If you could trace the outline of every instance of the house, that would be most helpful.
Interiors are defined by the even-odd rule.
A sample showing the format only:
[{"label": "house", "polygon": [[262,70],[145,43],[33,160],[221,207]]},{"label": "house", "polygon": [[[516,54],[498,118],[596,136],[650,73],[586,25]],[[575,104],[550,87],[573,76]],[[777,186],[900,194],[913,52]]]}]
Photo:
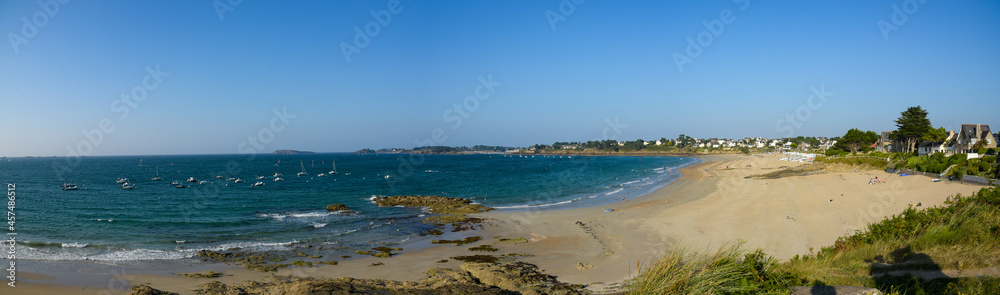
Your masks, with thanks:
[{"label": "house", "polygon": [[989,125],[984,124],[963,124],[958,134],[954,147],[954,153],[976,153],[975,149],[980,147],[985,148],[993,148],[997,147],[996,139],[990,131]]},{"label": "house", "polygon": [[824,141],[822,141],[819,147],[820,148],[824,150],[826,150],[830,148],[836,144],[837,142],[836,140],[832,140],[824,139]]},{"label": "house", "polygon": [[918,145],[917,149],[918,155],[926,155],[936,153],[942,153],[948,156],[955,154],[955,144],[958,134],[953,131],[949,131],[948,137],[944,141],[938,142],[924,142]]},{"label": "house", "polygon": [[880,152],[888,153],[897,152],[901,152],[902,144],[897,140],[892,138],[891,135],[894,131],[883,131],[880,136],[876,143],[875,151]]}]

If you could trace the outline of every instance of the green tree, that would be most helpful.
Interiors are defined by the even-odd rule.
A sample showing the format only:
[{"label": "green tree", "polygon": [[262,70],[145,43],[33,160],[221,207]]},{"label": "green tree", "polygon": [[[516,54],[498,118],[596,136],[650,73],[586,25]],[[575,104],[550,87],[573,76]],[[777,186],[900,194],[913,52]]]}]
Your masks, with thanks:
[{"label": "green tree", "polygon": [[691,143],[691,137],[687,136],[684,134],[680,134],[677,139],[678,143],[678,147],[681,148],[690,147]]},{"label": "green tree", "polygon": [[920,140],[931,142],[942,142],[946,140],[948,136],[947,130],[943,127],[940,127],[936,129],[931,128],[928,133],[923,136]]},{"label": "green tree", "polygon": [[843,145],[849,149],[851,153],[856,153],[860,149],[871,145],[878,141],[878,135],[873,131],[866,131],[864,132],[856,128],[852,128],[844,135],[839,143],[843,143]]},{"label": "green tree", "polygon": [[894,138],[903,142],[905,148],[905,152],[911,153],[915,151],[915,147],[919,140],[929,133],[930,133],[932,128],[929,119],[927,118],[928,112],[923,109],[919,106],[908,108],[906,111],[902,112],[900,117],[895,121],[898,129],[893,134]]}]

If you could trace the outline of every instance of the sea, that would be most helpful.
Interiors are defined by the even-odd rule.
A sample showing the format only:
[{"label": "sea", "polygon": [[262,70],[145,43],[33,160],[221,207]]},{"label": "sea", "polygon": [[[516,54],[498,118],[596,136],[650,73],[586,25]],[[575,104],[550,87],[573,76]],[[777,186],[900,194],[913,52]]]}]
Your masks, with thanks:
[{"label": "sea", "polygon": [[[327,249],[325,255],[353,254],[352,250],[384,245],[402,245],[435,227],[422,221],[432,214],[423,208],[379,207],[372,200],[378,196],[411,195],[434,195],[463,198],[503,211],[528,212],[599,206],[642,196],[680,177],[677,169],[700,161],[695,158],[679,157],[555,156],[498,154],[452,155],[319,153],[307,154],[120,156],[65,158],[0,158],[0,181],[13,185],[17,200],[8,209],[16,218],[4,226],[16,237],[18,259],[46,261],[80,261],[125,262],[190,259],[199,251],[239,249],[290,254],[305,249]],[[347,205],[351,212],[328,212],[325,206],[338,203]],[[136,187],[126,191],[116,180],[125,178]],[[63,190],[63,184],[76,184],[77,190]],[[168,184],[175,180],[187,187],[181,188]],[[163,180],[150,180],[158,174]]]}]

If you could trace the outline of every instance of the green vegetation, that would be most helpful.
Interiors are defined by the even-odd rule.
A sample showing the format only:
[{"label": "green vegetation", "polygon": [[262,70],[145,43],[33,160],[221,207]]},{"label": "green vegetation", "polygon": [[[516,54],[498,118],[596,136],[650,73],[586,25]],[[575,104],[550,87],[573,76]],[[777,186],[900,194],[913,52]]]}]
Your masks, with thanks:
[{"label": "green vegetation", "polygon": [[905,168],[923,172],[934,173],[943,173],[948,172],[947,175],[960,179],[965,175],[970,175],[991,178],[998,178],[1000,175],[1000,168],[996,161],[997,157],[994,155],[984,156],[980,158],[968,159],[966,154],[957,154],[947,157],[940,153],[935,154],[904,158],[906,161],[899,161],[894,168]]},{"label": "green vegetation", "polygon": [[923,172],[936,173],[941,173],[950,166],[964,163],[966,160],[966,154],[957,154],[949,157],[945,157],[944,154],[936,153],[929,156],[910,157],[896,165],[896,168],[905,168]]},{"label": "green vegetation", "polygon": [[900,117],[895,122],[898,129],[892,133],[893,138],[897,139],[905,144],[905,149],[902,151],[911,153],[916,151],[916,146],[919,141],[930,133],[932,129],[929,119],[927,118],[928,112],[919,106],[908,108],[906,111],[902,112]]},{"label": "green vegetation", "polygon": [[814,163],[821,163],[832,164],[837,163],[855,166],[862,169],[873,169],[880,170],[885,168],[889,163],[885,158],[874,155],[869,156],[853,157],[849,156],[841,157],[827,157],[821,156],[814,159]]},{"label": "green vegetation", "polygon": [[891,218],[873,224],[851,236],[838,239],[834,245],[823,248],[815,254],[795,257],[784,263],[776,263],[773,258],[764,256],[760,250],[749,253],[741,250],[739,245],[721,248],[713,254],[696,253],[682,248],[671,251],[643,270],[627,287],[631,294],[687,293],[692,294],[787,294],[789,287],[799,285],[851,285],[877,288],[888,294],[1000,294],[1000,277],[972,277],[925,279],[909,272],[915,271],[970,270],[1000,266],[1000,188],[985,188],[971,196],[955,195],[942,206],[919,211],[911,209]]},{"label": "green vegetation", "polygon": [[663,256],[640,272],[638,277],[627,283],[628,294],[782,294],[787,292],[789,286],[797,284],[792,275],[777,270],[777,263],[775,259],[767,256],[759,249],[752,253],[745,253],[741,248],[741,243],[734,246],[724,246],[714,253],[705,254],[678,247]]},{"label": "green vegetation", "polygon": [[858,150],[864,147],[868,147],[878,141],[879,137],[874,131],[862,131],[853,127],[838,141],[838,145],[843,144],[852,154],[857,153]]}]

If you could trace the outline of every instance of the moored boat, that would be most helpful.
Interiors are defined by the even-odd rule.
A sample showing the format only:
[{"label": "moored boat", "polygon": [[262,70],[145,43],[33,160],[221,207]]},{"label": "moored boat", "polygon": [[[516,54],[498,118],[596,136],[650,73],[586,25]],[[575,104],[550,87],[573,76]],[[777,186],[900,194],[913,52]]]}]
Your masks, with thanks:
[{"label": "moored boat", "polygon": [[162,180],[162,177],[159,176],[158,169],[158,165],[156,168],[156,176],[153,177],[149,180],[154,181],[158,181]]},{"label": "moored boat", "polygon": [[300,159],[300,163],[301,169],[302,171],[297,173],[296,175],[299,176],[309,175],[308,174],[304,168],[304,164]]}]

